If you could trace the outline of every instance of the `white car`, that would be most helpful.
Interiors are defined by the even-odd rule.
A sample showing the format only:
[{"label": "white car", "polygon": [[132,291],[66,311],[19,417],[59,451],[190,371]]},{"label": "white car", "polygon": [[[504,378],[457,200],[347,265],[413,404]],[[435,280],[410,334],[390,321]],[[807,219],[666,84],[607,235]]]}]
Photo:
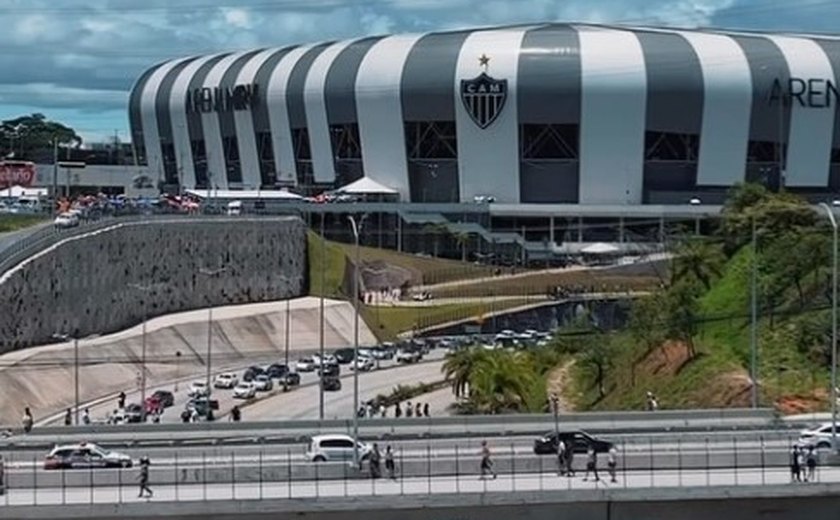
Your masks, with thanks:
[{"label": "white car", "polygon": [[413,363],[417,362],[422,358],[419,352],[415,350],[400,349],[397,352],[394,359],[396,363]]},{"label": "white car", "polygon": [[[315,436],[311,438],[305,456],[308,461],[321,462],[334,461],[352,461],[354,457],[354,441],[352,437],[344,434],[328,434]],[[360,460],[365,460],[370,454],[372,450],[370,445],[359,441],[357,445]]]},{"label": "white car", "polygon": [[188,392],[188,397],[201,397],[209,395],[209,389],[204,381],[195,381],[192,382]]},{"label": "white car", "polygon": [[79,225],[79,220],[77,216],[73,214],[69,213],[62,213],[55,218],[54,223],[55,227],[62,229],[75,227]]},{"label": "white car", "polygon": [[133,466],[133,462],[130,456],[119,452],[106,450],[95,444],[85,442],[73,445],[56,445],[45,458],[44,469],[70,469],[93,468],[129,468]]},{"label": "white car", "polygon": [[238,384],[239,380],[237,375],[232,373],[223,373],[218,375],[217,375],[214,381],[214,388],[220,388],[229,389],[233,388]]},{"label": "white car", "polygon": [[270,391],[273,387],[273,383],[271,377],[266,374],[261,374],[254,379],[252,383],[257,391]]},{"label": "white car", "polygon": [[248,382],[241,382],[235,386],[233,390],[233,395],[235,398],[248,399],[254,398],[256,395],[256,385],[252,383]]},{"label": "white car", "polygon": [[[370,357],[364,357],[360,356],[357,362],[358,366],[360,372],[365,372],[374,370],[376,367],[376,361]],[[352,362],[350,364],[350,369],[353,370],[356,364]]]},{"label": "white car", "polygon": [[339,363],[338,362],[334,355],[325,355],[323,361],[318,354],[314,354],[311,358],[315,367],[319,367],[323,364],[328,364],[326,365],[335,364]]},{"label": "white car", "polygon": [[[806,446],[813,446],[819,449],[824,448],[830,448],[832,440],[832,422],[827,422],[818,425],[812,428],[801,431],[800,434],[799,443]],[[838,437],[838,444],[840,444],[840,427],[838,427],[837,435]]]},{"label": "white car", "polygon": [[315,370],[316,366],[315,361],[311,358],[300,358],[296,363],[296,372],[311,372]]}]

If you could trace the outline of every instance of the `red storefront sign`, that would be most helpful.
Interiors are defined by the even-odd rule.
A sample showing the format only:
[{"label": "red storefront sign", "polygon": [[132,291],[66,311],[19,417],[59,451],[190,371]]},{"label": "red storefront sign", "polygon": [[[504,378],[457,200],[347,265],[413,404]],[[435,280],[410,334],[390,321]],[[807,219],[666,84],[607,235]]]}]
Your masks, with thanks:
[{"label": "red storefront sign", "polygon": [[21,161],[0,161],[0,188],[5,187],[14,186],[31,187],[35,179],[36,173],[35,164],[31,162]]}]

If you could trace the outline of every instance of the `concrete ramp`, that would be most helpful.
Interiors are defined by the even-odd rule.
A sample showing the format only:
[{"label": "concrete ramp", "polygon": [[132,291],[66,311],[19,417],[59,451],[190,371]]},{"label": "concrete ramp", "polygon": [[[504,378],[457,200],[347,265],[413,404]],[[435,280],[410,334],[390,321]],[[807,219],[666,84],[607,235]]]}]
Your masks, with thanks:
[{"label": "concrete ramp", "polygon": [[[74,351],[72,342],[26,349],[0,356],[0,425],[17,425],[26,406],[30,407],[37,420],[57,413],[74,404]],[[248,364],[282,361],[285,350],[286,301],[213,308],[212,332],[212,367],[214,373],[226,367],[242,367]],[[147,322],[146,374],[148,387],[205,374],[208,336],[208,309],[158,317]],[[142,327],[138,326],[108,336],[79,340],[80,401],[84,403],[125,390],[138,389],[142,355]],[[289,301],[289,349],[293,358],[319,348],[320,326],[320,303],[318,298],[307,297]],[[353,345],[354,309],[348,301],[325,300],[325,348],[329,350]],[[364,321],[360,319],[360,344],[375,344],[377,340]]]}]

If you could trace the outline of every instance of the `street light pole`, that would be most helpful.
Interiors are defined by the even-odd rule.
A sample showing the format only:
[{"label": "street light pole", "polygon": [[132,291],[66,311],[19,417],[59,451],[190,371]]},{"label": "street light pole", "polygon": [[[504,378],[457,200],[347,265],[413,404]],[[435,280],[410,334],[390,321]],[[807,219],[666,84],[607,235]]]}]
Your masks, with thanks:
[{"label": "street light pole", "polygon": [[[212,333],[213,311],[213,306],[208,304],[207,344],[206,365],[206,389],[209,406],[209,400],[212,390],[211,378],[212,370]],[[227,271],[226,267],[216,269],[212,270],[203,268],[199,269],[199,274],[210,277],[214,277],[221,273]]]},{"label": "street light pole", "polygon": [[285,304],[285,325],[284,329],[285,337],[285,363],[288,369],[289,365],[289,357],[290,335],[290,298],[287,298]]},{"label": "street light pole", "polygon": [[137,284],[130,284],[129,287],[144,293],[142,306],[143,312],[141,334],[141,375],[140,379],[141,393],[141,407],[143,420],[145,423],[146,413],[147,361],[147,331],[148,309],[148,294],[153,290],[153,286]]},{"label": "street light pole", "polygon": [[837,326],[838,262],[838,224],[833,211],[831,207],[825,203],[819,204],[825,211],[830,221],[833,230],[832,255],[833,259],[832,276],[832,316],[831,373],[831,394],[832,435],[831,439],[832,451],[838,451],[837,440]]},{"label": "street light pole", "polygon": [[[321,243],[321,261],[320,284],[321,289],[320,294],[320,320],[319,349],[320,359],[324,360],[325,336],[325,294],[326,290],[325,285],[326,257],[326,244],[324,228],[325,213],[321,213],[320,231]],[[319,419],[323,421],[325,413],[324,387],[321,383],[319,386]]]},{"label": "street light pole", "polygon": [[555,434],[557,437],[559,443],[559,399],[556,394],[552,394],[551,399],[554,417]]},{"label": "street light pole", "polygon": [[756,217],[753,213],[751,222],[752,238],[751,287],[751,324],[750,339],[751,361],[750,366],[751,388],[751,402],[752,408],[758,408],[757,353],[757,264],[758,260],[757,255]]},{"label": "street light pole", "polygon": [[359,398],[358,369],[359,331],[359,290],[360,246],[359,248],[361,227],[366,215],[361,218],[357,223],[353,215],[347,217],[351,225],[355,241],[354,256],[354,269],[353,298],[355,314],[354,331],[354,354],[353,358],[354,402],[352,410],[353,416],[354,446],[354,464],[359,465],[358,438],[358,420]]},{"label": "street light pole", "polygon": [[80,424],[79,419],[80,395],[79,386],[79,341],[77,335],[79,334],[75,334],[73,339],[74,343],[74,365],[75,407],[75,423],[77,426]]}]

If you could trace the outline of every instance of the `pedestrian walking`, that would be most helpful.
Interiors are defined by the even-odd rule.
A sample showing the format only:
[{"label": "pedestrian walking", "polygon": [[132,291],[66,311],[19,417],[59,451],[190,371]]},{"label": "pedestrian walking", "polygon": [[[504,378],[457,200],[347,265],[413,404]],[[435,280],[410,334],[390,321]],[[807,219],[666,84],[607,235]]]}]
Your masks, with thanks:
[{"label": "pedestrian walking", "polygon": [[240,409],[237,404],[231,409],[230,420],[233,422],[240,422],[241,418],[241,413]]},{"label": "pedestrian walking", "polygon": [[791,451],[790,456],[791,480],[793,482],[801,482],[801,470],[799,448],[797,445],[794,445]]},{"label": "pedestrian walking", "polygon": [[558,439],[557,455],[558,465],[558,475],[562,476],[566,474],[566,447],[565,443],[562,439]]},{"label": "pedestrian walking", "polygon": [[416,405],[416,409],[415,416],[419,418],[422,417],[423,417],[423,409],[422,404],[418,402]]},{"label": "pedestrian walking", "polygon": [[617,455],[617,450],[614,445],[610,447],[608,454],[608,470],[610,477],[611,483],[616,483]]},{"label": "pedestrian walking", "polygon": [[413,416],[413,407],[411,403],[412,402],[407,402],[406,407],[405,415],[410,418],[411,417]]},{"label": "pedestrian walking", "polygon": [[0,456],[0,496],[5,494],[5,462],[1,453]]},{"label": "pedestrian walking", "polygon": [[497,475],[493,469],[493,462],[491,459],[491,452],[486,440],[481,442],[481,450],[480,479],[484,479],[489,472],[491,474],[494,481],[497,477]]},{"label": "pedestrian walking", "polygon": [[150,462],[148,458],[144,456],[140,460],[140,471],[138,476],[139,480],[139,491],[138,498],[142,498],[146,492],[149,498],[153,497],[153,492],[148,485],[149,481],[149,470]]},{"label": "pedestrian walking", "polygon": [[91,424],[91,420],[89,410],[88,408],[85,408],[83,413],[82,420],[83,424],[85,425],[89,425]]},{"label": "pedestrian walking", "polygon": [[123,409],[125,406],[126,396],[125,392],[121,391],[118,396],[118,409]]},{"label": "pedestrian walking", "polygon": [[566,470],[565,472],[567,477],[571,477],[575,476],[574,463],[574,440],[571,440],[570,444],[566,448],[565,460],[566,466]]},{"label": "pedestrian walking", "polygon": [[34,422],[32,414],[29,407],[25,407],[24,414],[22,420],[22,426],[25,434],[31,432]]},{"label": "pedestrian walking", "polygon": [[387,416],[387,408],[383,402],[379,406],[379,413],[381,418],[386,418]]},{"label": "pedestrian walking", "polygon": [[400,418],[402,415],[402,410],[401,403],[397,402],[395,405],[394,414],[395,418]]},{"label": "pedestrian walking", "polygon": [[423,409],[423,413],[424,417],[430,417],[430,407],[428,402],[424,404]]},{"label": "pedestrian walking", "polygon": [[66,411],[64,419],[64,426],[68,426],[72,425],[72,413],[70,408],[69,407]]},{"label": "pedestrian walking", "polygon": [[807,475],[805,480],[808,482],[814,482],[816,477],[815,473],[817,464],[817,455],[813,446],[809,446],[808,451],[806,457]]},{"label": "pedestrian walking", "polygon": [[587,451],[587,457],[586,472],[583,480],[587,481],[591,471],[594,475],[594,479],[596,482],[600,480],[597,470],[597,453],[594,448],[593,444],[589,444]]},{"label": "pedestrian walking", "polygon": [[374,443],[369,459],[369,463],[371,478],[376,479],[381,476],[381,466],[380,468],[381,455],[377,443]]},{"label": "pedestrian walking", "polygon": [[391,446],[387,444],[385,455],[385,467],[388,472],[389,479],[396,480],[395,471],[395,465],[393,452]]}]

